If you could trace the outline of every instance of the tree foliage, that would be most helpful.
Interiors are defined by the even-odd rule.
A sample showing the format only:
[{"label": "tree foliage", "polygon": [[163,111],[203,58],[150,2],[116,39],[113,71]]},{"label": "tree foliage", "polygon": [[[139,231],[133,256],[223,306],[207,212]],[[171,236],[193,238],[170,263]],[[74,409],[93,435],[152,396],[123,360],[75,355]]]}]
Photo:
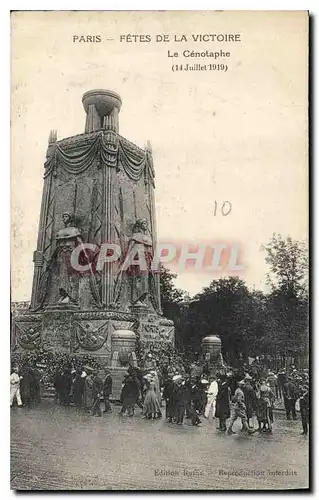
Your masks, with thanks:
[{"label": "tree foliage", "polygon": [[306,246],[303,242],[295,241],[289,236],[285,238],[275,233],[268,244],[261,247],[266,253],[266,261],[269,265],[270,271],[267,277],[272,292],[267,296],[267,337],[270,343],[271,350],[284,359],[288,357],[295,357],[307,355],[308,349],[308,255]]},{"label": "tree foliage", "polygon": [[286,238],[279,234],[274,233],[268,244],[262,246],[262,250],[266,253],[265,259],[270,268],[270,272],[267,275],[267,281],[273,291],[280,290],[284,291],[291,295],[298,296],[303,295],[307,293],[308,275],[308,255],[306,246],[304,242],[295,241],[289,236]]}]

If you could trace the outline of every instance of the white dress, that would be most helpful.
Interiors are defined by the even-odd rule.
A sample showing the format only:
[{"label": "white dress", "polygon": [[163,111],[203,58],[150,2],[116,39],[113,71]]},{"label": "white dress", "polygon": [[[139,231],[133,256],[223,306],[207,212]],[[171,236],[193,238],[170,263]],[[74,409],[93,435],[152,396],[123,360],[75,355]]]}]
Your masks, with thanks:
[{"label": "white dress", "polygon": [[214,380],[210,385],[208,389],[207,396],[207,403],[206,405],[204,414],[206,418],[209,418],[210,412],[212,411],[213,418],[215,416],[216,398],[218,391],[218,384],[216,380]]}]

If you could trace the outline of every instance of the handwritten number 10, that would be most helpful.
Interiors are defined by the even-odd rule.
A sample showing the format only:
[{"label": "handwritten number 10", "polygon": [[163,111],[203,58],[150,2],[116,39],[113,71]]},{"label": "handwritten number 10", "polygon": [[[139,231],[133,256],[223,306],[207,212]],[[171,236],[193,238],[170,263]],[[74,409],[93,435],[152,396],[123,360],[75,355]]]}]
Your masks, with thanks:
[{"label": "handwritten number 10", "polygon": [[219,212],[224,216],[228,216],[231,213],[232,209],[232,204],[228,201],[224,201],[221,206],[220,208],[219,205],[217,201],[215,201],[214,204],[214,210],[213,212],[215,217]]}]

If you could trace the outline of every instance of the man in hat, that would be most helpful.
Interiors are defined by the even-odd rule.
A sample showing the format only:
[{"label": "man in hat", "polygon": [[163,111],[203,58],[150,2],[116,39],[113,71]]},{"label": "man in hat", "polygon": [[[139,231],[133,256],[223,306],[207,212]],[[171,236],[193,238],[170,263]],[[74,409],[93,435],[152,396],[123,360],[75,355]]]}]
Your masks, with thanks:
[{"label": "man in hat", "polygon": [[164,381],[163,398],[165,401],[166,414],[165,415],[168,422],[172,423],[174,416],[175,405],[174,398],[174,386],[173,377],[171,373],[170,373]]},{"label": "man in hat", "polygon": [[298,392],[297,387],[293,380],[291,376],[289,376],[288,381],[284,384],[283,388],[284,404],[286,412],[286,416],[287,420],[291,420],[291,413],[292,415],[293,420],[297,420],[296,411],[296,401],[298,397]]},{"label": "man in hat", "polygon": [[131,362],[129,362],[128,373],[132,376],[136,383],[138,387],[138,397],[136,403],[138,407],[142,410],[143,410],[143,385],[144,383],[142,371],[138,366],[134,366]]},{"label": "man in hat", "polygon": [[93,399],[92,412],[92,416],[96,416],[101,417],[102,414],[100,406],[100,399],[102,394],[103,388],[103,383],[101,379],[98,375],[98,371],[96,370],[95,369],[93,376],[93,382],[92,395]]},{"label": "man in hat", "polygon": [[72,382],[71,370],[69,366],[67,366],[69,365],[65,366],[61,377],[61,404],[65,406],[68,406],[70,402],[70,394]]},{"label": "man in hat", "polygon": [[233,425],[237,418],[240,418],[242,423],[242,431],[249,433],[253,432],[248,428],[246,408],[245,402],[245,398],[243,388],[245,384],[244,380],[241,380],[238,384],[238,386],[233,397],[233,410],[231,418],[227,432],[227,435],[234,434],[233,429]]},{"label": "man in hat", "polygon": [[202,387],[199,381],[195,377],[191,377],[189,382],[190,398],[190,405],[189,410],[191,422],[193,426],[198,426],[202,423],[198,415],[201,414],[202,404]]},{"label": "man in hat", "polygon": [[[85,366],[82,375],[84,379],[84,407],[88,413],[92,409],[93,401],[93,373],[92,375],[93,370],[90,366]],[[85,374],[84,377],[83,373]]]},{"label": "man in hat", "polygon": [[273,392],[275,396],[276,394],[277,376],[271,371],[270,370],[267,376],[267,382],[269,385],[272,392]]},{"label": "man in hat", "polygon": [[41,381],[42,375],[36,364],[34,364],[34,366],[30,368],[30,372],[32,377],[31,390],[31,396],[32,400],[38,403],[42,402],[41,401]]},{"label": "man in hat", "polygon": [[247,417],[247,421],[248,425],[249,428],[253,428],[253,425],[250,425],[250,420],[252,420],[254,410],[255,411],[256,411],[257,403],[257,399],[256,394],[251,384],[252,378],[249,374],[246,374],[244,380],[244,384],[242,389],[244,393]]},{"label": "man in hat", "polygon": [[129,417],[133,417],[134,413],[135,406],[137,402],[139,395],[139,387],[137,382],[134,376],[128,372],[127,372],[124,377],[121,394],[121,399],[122,407],[119,414],[124,415],[127,413]]},{"label": "man in hat", "polygon": [[218,378],[218,392],[216,398],[216,406],[215,417],[219,419],[219,426],[218,430],[225,432],[226,430],[226,421],[230,416],[230,403],[231,391],[228,385],[228,379],[226,373],[221,373]]},{"label": "man in hat", "polygon": [[174,387],[174,395],[175,407],[176,423],[179,425],[183,425],[184,416],[185,412],[185,383],[181,375],[176,375],[173,377]]},{"label": "man in hat", "polygon": [[277,375],[277,388],[276,397],[281,399],[283,394],[283,387],[284,385],[287,381],[287,375],[285,371],[286,370],[281,370]]},{"label": "man in hat", "polygon": [[75,404],[78,408],[82,406],[83,402],[84,384],[85,380],[81,373],[83,373],[81,369],[77,367],[75,377],[73,383],[73,392],[74,402]]},{"label": "man in hat", "polygon": [[105,408],[104,413],[108,413],[112,412],[112,410],[109,399],[111,394],[112,394],[112,379],[111,372],[107,369],[105,369],[105,377],[103,381],[103,395]]},{"label": "man in hat", "polygon": [[306,436],[308,434],[309,414],[309,388],[307,384],[305,384],[301,389],[301,395],[299,401],[300,405],[300,409],[302,424],[303,431],[301,434]]}]

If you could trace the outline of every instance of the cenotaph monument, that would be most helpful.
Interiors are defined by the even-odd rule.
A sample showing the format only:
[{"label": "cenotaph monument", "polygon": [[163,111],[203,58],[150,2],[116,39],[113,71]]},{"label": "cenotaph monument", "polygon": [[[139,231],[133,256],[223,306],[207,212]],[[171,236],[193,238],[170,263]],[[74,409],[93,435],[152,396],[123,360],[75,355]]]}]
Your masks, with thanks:
[{"label": "cenotaph monument", "polygon": [[[13,327],[13,349],[20,351],[42,349],[80,355],[88,352],[100,358],[102,364],[116,370],[130,357],[134,363],[136,357],[134,353],[137,336],[142,343],[154,342],[165,342],[174,343],[174,324],[163,316],[161,311],[159,274],[148,266],[147,271],[137,271],[135,265],[123,272],[123,256],[136,245],[144,249],[147,262],[151,258],[156,244],[156,227],[154,197],[154,169],[150,142],[144,150],[119,135],[119,114],[122,104],[121,98],[117,93],[107,90],[94,90],[84,93],[82,101],[86,116],[85,133],[58,140],[56,131],[51,130],[44,169],[44,181],[37,244],[33,257],[34,273],[30,308],[14,318]],[[112,242],[121,248],[121,257],[114,262],[105,262],[101,269],[95,264],[103,244]],[[71,255],[75,248],[80,248],[78,262],[89,270],[83,272],[74,269],[71,264]],[[91,243],[93,250],[88,249]]]}]

